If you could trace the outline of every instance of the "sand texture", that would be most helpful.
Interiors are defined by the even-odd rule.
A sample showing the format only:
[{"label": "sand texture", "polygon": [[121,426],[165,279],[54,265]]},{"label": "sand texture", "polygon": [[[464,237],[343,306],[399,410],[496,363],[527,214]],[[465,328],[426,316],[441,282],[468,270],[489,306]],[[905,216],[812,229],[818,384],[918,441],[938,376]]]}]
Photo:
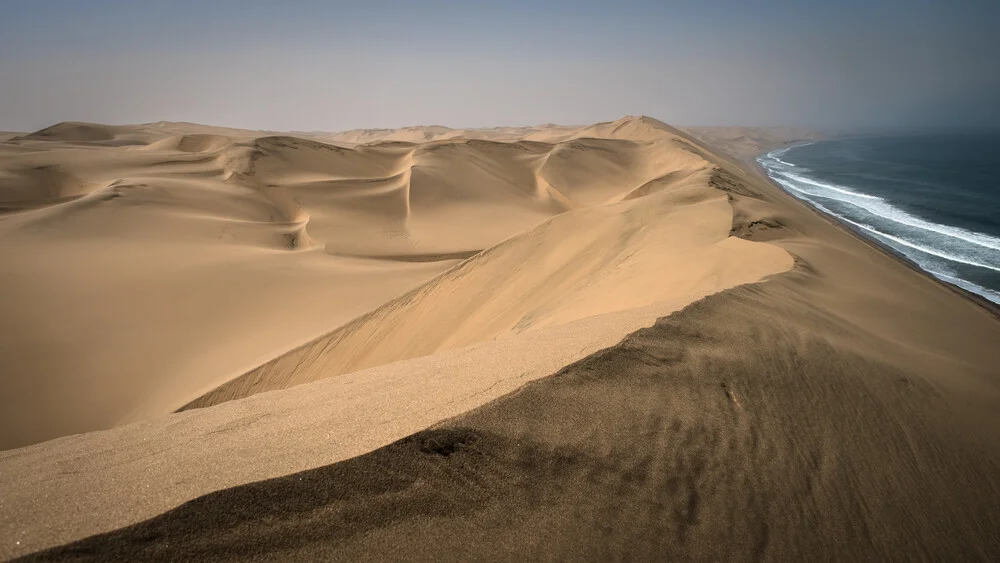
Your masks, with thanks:
[{"label": "sand texture", "polygon": [[6,369],[18,374],[3,381],[0,445],[8,448],[167,414],[182,407],[202,406],[599,314],[680,299],[685,302],[789,268],[791,257],[778,249],[728,237],[731,211],[724,194],[710,186],[718,167],[678,145],[676,131],[656,122],[634,119],[580,129],[560,142],[471,140],[457,137],[420,144],[392,141],[360,146],[332,145],[309,139],[172,124],[121,127],[62,123],[0,146],[0,200],[9,212],[0,219],[0,253],[7,275],[0,311],[5,320],[1,343]]},{"label": "sand texture", "polygon": [[0,250],[5,266],[5,372],[4,437],[9,448],[73,432],[110,428],[0,452],[0,556],[98,559],[383,560],[387,559],[996,560],[1000,552],[1000,319],[991,307],[933,279],[791,198],[740,161],[755,151],[804,137],[801,132],[745,130],[681,131],[645,117],[591,126],[454,130],[433,127],[295,135],[199,129],[188,123],[114,127],[67,123],[0,145],[0,194],[9,212],[0,218]]}]

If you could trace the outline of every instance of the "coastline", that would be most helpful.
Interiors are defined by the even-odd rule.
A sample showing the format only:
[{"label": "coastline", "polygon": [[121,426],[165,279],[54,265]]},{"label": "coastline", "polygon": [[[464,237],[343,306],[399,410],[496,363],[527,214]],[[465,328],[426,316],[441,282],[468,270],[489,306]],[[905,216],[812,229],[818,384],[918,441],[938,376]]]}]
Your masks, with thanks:
[{"label": "coastline", "polygon": [[800,142],[794,141],[788,144],[764,150],[750,157],[741,159],[744,165],[751,168],[763,179],[795,201],[800,203],[821,217],[831,222],[845,231],[853,235],[861,241],[896,259],[924,276],[963,297],[972,301],[987,310],[1000,319],[1000,304],[993,301],[973,291],[964,288],[957,284],[948,282],[939,278],[899,251],[873,237],[866,234],[860,229],[832,213],[828,213],[816,207],[809,202],[793,194],[783,187],[769,176],[766,169],[757,159],[777,149],[789,149],[814,143],[819,141]]},{"label": "coastline", "polygon": [[[1000,523],[1000,446],[996,434],[1000,388],[994,369],[1000,332],[996,308],[985,307],[965,291],[939,280],[782,189],[762,171],[745,163],[722,184],[743,237],[777,244],[797,258],[793,269],[762,281],[710,295],[607,348],[489,402],[365,454],[338,463],[201,496],[155,518],[43,554],[54,557],[209,557],[213,555],[300,559],[392,556],[447,557],[652,557],[732,559],[751,553],[760,559],[778,560],[835,552],[854,559],[876,556],[933,559],[958,554],[987,559],[1000,555],[1000,541],[992,533]],[[192,424],[220,409],[175,414],[181,440]],[[265,395],[232,404],[229,410],[263,404]],[[47,443],[66,447],[78,436]]]}]

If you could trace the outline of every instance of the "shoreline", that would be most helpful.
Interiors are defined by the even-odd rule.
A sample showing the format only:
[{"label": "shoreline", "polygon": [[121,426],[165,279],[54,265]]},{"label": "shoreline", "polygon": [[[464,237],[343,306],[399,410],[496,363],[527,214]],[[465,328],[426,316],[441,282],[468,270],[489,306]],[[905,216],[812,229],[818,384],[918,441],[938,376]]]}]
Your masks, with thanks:
[{"label": "shoreline", "polygon": [[779,149],[789,149],[819,142],[825,139],[803,143],[795,143],[766,150],[742,160],[744,164],[752,167],[755,172],[774,187],[823,218],[864,242],[877,249],[946,288],[982,307],[1000,319],[1000,304],[993,301],[975,292],[939,278],[899,251],[873,237],[866,234],[860,229],[835,215],[824,211],[816,207],[808,201],[790,192],[769,176],[765,167],[758,162],[757,158]]}]

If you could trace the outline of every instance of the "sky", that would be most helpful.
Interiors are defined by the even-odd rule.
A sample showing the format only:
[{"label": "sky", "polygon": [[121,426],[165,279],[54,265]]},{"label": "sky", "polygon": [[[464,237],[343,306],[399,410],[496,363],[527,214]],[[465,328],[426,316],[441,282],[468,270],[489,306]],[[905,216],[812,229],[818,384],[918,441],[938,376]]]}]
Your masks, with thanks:
[{"label": "sky", "polygon": [[68,120],[115,124],[176,121],[279,131],[326,131],[416,125],[467,127],[550,123],[585,124],[646,114],[676,125],[788,125],[839,130],[1000,126],[1000,0],[811,0],[557,1],[308,1],[206,0],[202,1],[0,0],[0,130],[31,131]]}]

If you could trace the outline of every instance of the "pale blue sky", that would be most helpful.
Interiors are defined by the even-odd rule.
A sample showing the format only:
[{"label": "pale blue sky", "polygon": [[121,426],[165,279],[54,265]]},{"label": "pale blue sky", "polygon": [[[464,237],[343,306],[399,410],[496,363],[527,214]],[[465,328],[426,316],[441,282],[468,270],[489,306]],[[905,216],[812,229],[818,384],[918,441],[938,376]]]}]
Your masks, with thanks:
[{"label": "pale blue sky", "polygon": [[833,127],[1000,126],[1000,2],[983,0],[706,1],[410,2],[366,1],[350,2],[222,0],[186,1],[0,0],[0,130],[34,130],[64,120],[127,123],[173,120],[276,130],[325,130],[431,124],[460,127],[544,123],[586,123],[645,113],[675,124],[795,125]]}]

